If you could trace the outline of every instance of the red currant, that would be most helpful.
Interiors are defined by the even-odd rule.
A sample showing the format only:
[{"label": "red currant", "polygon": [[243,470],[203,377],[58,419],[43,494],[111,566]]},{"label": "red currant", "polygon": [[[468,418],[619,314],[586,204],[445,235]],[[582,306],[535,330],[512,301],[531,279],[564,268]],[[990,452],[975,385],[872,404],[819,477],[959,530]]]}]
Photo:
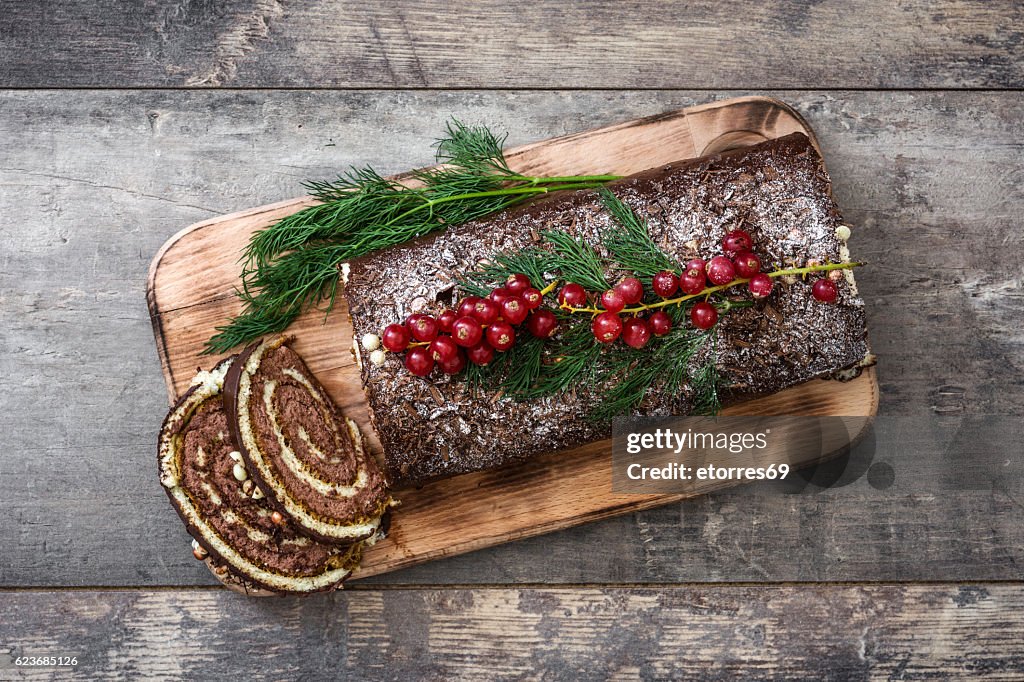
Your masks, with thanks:
[{"label": "red currant", "polygon": [[465,347],[472,347],[479,343],[483,336],[483,330],[480,324],[475,318],[468,316],[464,316],[457,319],[453,325],[452,330],[452,336],[455,343],[460,346]]},{"label": "red currant", "polygon": [[760,272],[761,263],[759,258],[753,252],[742,252],[734,258],[735,271],[741,278],[751,278]]},{"label": "red currant", "polygon": [[533,311],[527,321],[527,327],[531,334],[537,338],[546,339],[551,337],[557,327],[557,319],[555,315],[552,311],[545,309]]},{"label": "red currant", "polygon": [[706,264],[704,260],[699,258],[695,258],[687,262],[684,272],[692,274],[692,276],[702,278],[706,276]]},{"label": "red currant", "polygon": [[470,348],[466,352],[470,361],[477,365],[482,366],[488,365],[494,358],[495,351],[485,340]]},{"label": "red currant", "polygon": [[691,320],[696,327],[703,330],[707,330],[714,326],[718,318],[718,313],[715,307],[709,303],[705,302],[700,302],[693,306],[690,314]]},{"label": "red currant", "polygon": [[439,324],[435,319],[427,315],[419,314],[410,317],[407,323],[412,337],[418,341],[425,342],[433,341],[438,336],[439,330]]},{"label": "red currant", "polygon": [[608,289],[601,296],[601,304],[609,313],[619,313],[625,306],[625,301],[621,293],[616,289]]},{"label": "red currant", "polygon": [[752,250],[752,239],[750,234],[743,230],[735,230],[726,234],[723,240],[722,244],[724,252],[730,256],[734,256],[740,252]]},{"label": "red currant", "polygon": [[650,324],[645,320],[641,318],[629,318],[624,322],[621,337],[624,343],[634,348],[638,349],[642,348],[649,342],[652,332]]},{"label": "red currant", "polygon": [[504,351],[509,349],[515,342],[515,333],[513,327],[508,322],[502,321],[498,321],[487,327],[486,334],[487,341],[496,351]]},{"label": "red currant", "polygon": [[505,287],[500,287],[491,291],[488,297],[499,306],[513,294]]},{"label": "red currant", "polygon": [[435,361],[442,363],[451,361],[459,352],[459,348],[454,340],[449,336],[439,336],[432,341],[429,347],[432,356]]},{"label": "red currant", "polygon": [[618,291],[627,305],[634,305],[638,303],[643,299],[644,291],[642,283],[635,277],[626,277],[615,286],[615,290]]},{"label": "red currant", "polygon": [[461,300],[456,308],[458,317],[468,316],[472,316],[477,302],[481,299],[475,296],[470,296]]},{"label": "red currant", "polygon": [[670,333],[672,326],[672,322],[670,317],[666,312],[659,310],[650,315],[648,319],[653,334],[660,337]]},{"label": "red currant", "polygon": [[405,361],[405,365],[409,372],[415,375],[423,377],[429,375],[433,368],[435,361],[431,354],[426,347],[421,346],[413,348],[406,354]]},{"label": "red currant", "polygon": [[531,286],[530,278],[525,274],[517,273],[509,276],[506,281],[505,286],[512,294],[519,294],[523,291]]},{"label": "red currant", "polygon": [[703,271],[695,275],[689,270],[680,277],[680,285],[682,292],[686,295],[692,295],[699,294],[706,287],[706,279]]},{"label": "red currant", "polygon": [[750,292],[754,298],[759,299],[766,298],[771,292],[773,288],[773,281],[768,275],[761,273],[753,276],[748,284]]},{"label": "red currant", "polygon": [[678,290],[679,284],[679,279],[672,271],[665,270],[656,274],[652,279],[652,288],[655,294],[663,298],[667,298],[671,296]]},{"label": "red currant", "polygon": [[834,303],[838,297],[838,290],[835,284],[827,278],[817,279],[812,288],[812,293],[815,299],[824,303]]},{"label": "red currant", "polygon": [[444,310],[437,318],[440,331],[444,333],[451,333],[453,323],[460,316],[454,310]]},{"label": "red currant", "polygon": [[526,303],[520,296],[514,295],[504,302],[501,306],[501,316],[508,322],[514,326],[521,324],[529,313],[529,309]]},{"label": "red currant", "polygon": [[388,351],[395,352],[402,352],[408,347],[410,340],[409,330],[406,326],[398,324],[391,324],[386,327],[382,335],[382,344]]},{"label": "red currant", "polygon": [[532,287],[529,287],[523,291],[520,295],[530,310],[533,310],[539,307],[543,302],[543,296],[540,291]]},{"label": "red currant", "polygon": [[500,314],[500,308],[495,302],[489,299],[481,299],[476,302],[473,311],[472,316],[476,318],[482,325],[488,325],[496,321]]},{"label": "red currant", "polygon": [[707,264],[707,277],[709,281],[716,285],[722,285],[726,284],[734,279],[736,274],[736,269],[732,261],[723,256],[716,256]]},{"label": "red currant", "polygon": [[560,304],[575,308],[585,307],[587,300],[586,292],[581,285],[574,283],[567,283],[560,291],[558,299]]},{"label": "red currant", "polygon": [[463,371],[467,363],[466,356],[461,349],[457,349],[455,355],[449,361],[438,361],[438,365],[445,374],[453,375],[458,374]]},{"label": "red currant", "polygon": [[602,343],[610,343],[616,340],[619,336],[623,327],[622,321],[617,314],[610,312],[604,312],[594,317],[591,325],[593,334],[598,341]]}]

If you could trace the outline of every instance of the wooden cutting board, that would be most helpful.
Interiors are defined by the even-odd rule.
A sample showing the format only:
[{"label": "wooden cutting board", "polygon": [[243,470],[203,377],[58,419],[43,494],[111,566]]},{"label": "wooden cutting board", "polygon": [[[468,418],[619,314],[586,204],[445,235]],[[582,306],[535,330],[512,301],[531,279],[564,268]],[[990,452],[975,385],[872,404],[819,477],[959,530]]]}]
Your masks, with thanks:
[{"label": "wooden cutting board", "polygon": [[[611,443],[605,441],[539,458],[522,466],[461,476],[397,493],[402,503],[394,517],[389,537],[367,552],[357,576],[367,576],[682,499],[684,495],[624,495],[611,493]],[[760,97],[745,97],[693,107],[509,149],[509,166],[530,175],[613,174],[627,175],[665,163],[715,153],[800,131],[816,141],[811,130],[797,112],[779,101]],[[219,358],[198,356],[214,328],[239,310],[233,291],[240,284],[238,259],[252,232],[312,203],[304,197],[196,223],[171,238],[152,260],[146,295],[170,400],[175,400],[186,388],[197,368],[210,368]],[[344,411],[370,433],[367,410],[351,351],[351,329],[341,296],[335,310],[325,318],[322,312],[307,313],[288,330],[298,338],[294,346]],[[871,416],[877,411],[878,387],[873,368],[852,382],[812,381],[774,395],[727,409],[724,414],[781,414]],[[726,486],[729,482],[714,482],[698,492]]]}]

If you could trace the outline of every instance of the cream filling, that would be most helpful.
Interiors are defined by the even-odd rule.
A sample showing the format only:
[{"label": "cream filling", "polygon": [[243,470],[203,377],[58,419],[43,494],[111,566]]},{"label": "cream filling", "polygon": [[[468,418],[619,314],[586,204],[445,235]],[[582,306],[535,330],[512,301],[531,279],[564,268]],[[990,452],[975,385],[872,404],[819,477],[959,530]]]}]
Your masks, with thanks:
[{"label": "cream filling", "polygon": [[[848,284],[854,296],[860,296],[853,271],[853,269],[842,270],[844,278]],[[840,244],[839,253],[841,262],[847,263],[851,261],[851,256],[847,240],[841,238],[837,235]],[[845,226],[849,229],[851,226]]]},{"label": "cream filling", "polygon": [[[343,485],[330,483],[317,478],[306,464],[301,461],[287,442],[273,412],[273,396],[278,383],[274,381],[269,381],[264,385],[263,402],[272,428],[280,449],[280,455],[284,465],[304,483],[323,495],[331,495],[347,498],[354,497],[360,490],[366,486],[368,478],[364,469],[359,469],[356,481],[351,485]],[[316,456],[326,461],[329,457],[317,448],[311,441],[304,429],[300,429],[299,435]]]},{"label": "cream filling", "polygon": [[[199,405],[209,397],[220,393],[230,363],[225,362],[208,372],[204,371],[198,372],[189,386],[199,386],[178,410],[172,422],[167,423],[168,431],[174,427],[174,422],[181,423],[190,418]],[[179,485],[181,475],[175,455],[176,446],[174,437],[170,439],[161,439],[159,450],[160,472],[160,483],[167,488],[172,488]]]},{"label": "cream filling", "polygon": [[203,489],[207,494],[214,505],[220,506],[222,503],[222,499],[212,486],[212,485],[205,481],[201,485]]},{"label": "cream filling", "polygon": [[[257,369],[264,353],[271,346],[265,343],[251,353],[241,373],[238,392],[240,409],[237,415],[239,428],[242,437],[246,442],[248,453],[264,481],[270,483],[276,499],[284,507],[287,514],[300,525],[323,536],[338,539],[351,539],[373,534],[380,525],[380,517],[375,518],[364,524],[342,525],[326,522],[313,516],[288,496],[280,494],[281,487],[278,479],[273,473],[258,448],[250,447],[256,440],[247,406],[251,397],[252,387],[251,377]],[[275,427],[275,434],[280,431]]]}]

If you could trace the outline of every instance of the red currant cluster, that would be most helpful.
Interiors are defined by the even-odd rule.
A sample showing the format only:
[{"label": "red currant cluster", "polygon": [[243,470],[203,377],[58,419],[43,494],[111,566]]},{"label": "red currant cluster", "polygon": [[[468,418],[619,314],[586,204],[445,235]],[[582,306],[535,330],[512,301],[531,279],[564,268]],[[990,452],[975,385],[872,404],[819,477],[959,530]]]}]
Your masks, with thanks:
[{"label": "red currant cluster", "polygon": [[481,366],[489,364],[497,351],[506,351],[514,345],[519,327],[524,326],[533,336],[543,339],[550,338],[557,326],[557,319],[553,311],[541,307],[544,293],[534,288],[526,274],[512,274],[504,285],[492,290],[486,298],[470,296],[459,301],[454,309],[445,310],[435,317],[424,314],[411,314],[403,324],[392,324],[384,329],[380,342],[389,352],[406,352],[405,367],[416,376],[428,376],[436,365],[446,374],[458,374],[465,368],[468,361]]},{"label": "red currant cluster", "polygon": [[[770,296],[773,286],[772,276],[761,272],[761,260],[752,251],[752,238],[745,230],[733,230],[725,236],[722,243],[724,255],[715,256],[708,261],[698,258],[688,261],[681,275],[667,269],[659,272],[652,278],[651,289],[662,301],[651,304],[641,304],[645,294],[642,284],[636,277],[626,277],[614,287],[594,297],[599,307],[587,307],[588,295],[582,286],[572,283],[565,285],[559,295],[561,307],[571,312],[593,313],[592,331],[596,339],[603,343],[611,343],[620,338],[628,345],[635,348],[643,348],[652,336],[663,336],[671,330],[672,320],[663,310],[657,310],[644,319],[640,313],[744,283],[755,300]],[[693,325],[702,330],[711,329],[718,321],[718,309],[707,300],[692,305],[689,316]],[[837,299],[838,290],[830,278],[816,280],[812,289],[813,296],[821,302],[832,303]],[[623,311],[632,315],[623,321],[620,315]],[[673,298],[680,291],[681,297]]]},{"label": "red currant cluster", "polygon": [[633,316],[622,320],[619,315],[627,306],[632,306],[640,303],[645,295],[642,283],[636,277],[626,277],[613,288],[606,291],[596,297],[603,309],[587,308],[588,294],[581,285],[574,283],[565,284],[560,291],[558,298],[561,307],[572,312],[578,311],[596,313],[591,323],[591,330],[595,338],[601,343],[611,343],[620,338],[628,345],[634,348],[644,348],[653,336],[663,336],[671,331],[672,323],[670,316],[664,310],[658,310],[647,317]]},{"label": "red currant cluster", "polygon": [[[709,330],[718,322],[718,309],[707,300],[711,294],[744,284],[755,299],[764,299],[772,293],[774,277],[836,270],[857,264],[819,265],[762,273],[760,258],[752,252],[752,236],[742,229],[726,233],[722,243],[722,253],[707,261],[698,258],[688,261],[680,274],[665,269],[652,276],[651,289],[661,300],[643,304],[645,290],[639,278],[627,276],[614,287],[603,292],[589,294],[580,284],[569,282],[558,293],[559,307],[569,313],[592,314],[591,330],[596,340],[609,345],[620,338],[626,345],[640,350],[654,337],[670,333],[674,319],[663,309],[699,297],[705,297],[690,308],[690,320],[697,329]],[[511,274],[503,286],[494,289],[485,297],[468,296],[438,315],[412,314],[401,324],[390,324],[380,337],[370,334],[363,338],[363,348],[372,352],[370,359],[375,365],[384,362],[384,351],[405,352],[405,367],[416,376],[428,376],[436,366],[451,376],[464,371],[468,361],[481,366],[489,364],[498,352],[507,351],[515,342],[522,325],[534,336],[545,340],[553,335],[559,322],[553,310],[542,307],[545,294],[554,288],[555,282],[542,291],[535,288],[525,274]],[[816,300],[830,304],[838,299],[838,289],[830,277],[822,277],[813,283],[812,294]]]}]

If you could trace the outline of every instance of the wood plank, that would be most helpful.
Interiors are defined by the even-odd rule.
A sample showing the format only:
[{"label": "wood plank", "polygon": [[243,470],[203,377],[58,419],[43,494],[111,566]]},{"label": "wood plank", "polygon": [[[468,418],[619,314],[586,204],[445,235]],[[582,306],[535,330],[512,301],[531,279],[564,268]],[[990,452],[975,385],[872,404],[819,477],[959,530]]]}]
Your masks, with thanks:
[{"label": "wood plank", "polygon": [[823,88],[1020,87],[1024,79],[1024,59],[1019,48],[1024,34],[1024,8],[1011,0],[907,0],[897,3],[875,0],[829,3],[798,1],[763,3],[707,0],[637,4],[611,0],[572,4],[551,0],[513,5],[495,0],[438,3],[404,0],[384,4],[333,0],[292,4],[277,0],[227,0],[220,2],[120,3],[109,0],[62,0],[48,3],[12,3],[0,17],[0,81],[6,87],[143,87],[162,86],[435,88]]},{"label": "wood plank", "polygon": [[[612,493],[611,439],[534,459],[526,465],[462,476],[394,492],[403,505],[395,512],[388,537],[366,552],[356,576],[370,576],[527,537],[677,501],[695,494],[625,495]],[[766,98],[736,98],[533,143],[507,151],[509,166],[525,175],[629,174],[671,162],[799,131],[814,136],[797,114],[780,102]],[[173,401],[187,389],[197,360],[212,330],[240,308],[232,294],[240,287],[238,260],[253,232],[308,204],[308,199],[297,199],[197,223],[176,235],[154,256],[147,285],[147,297],[166,382]],[[353,334],[346,305],[341,301],[325,322],[323,312],[314,309],[301,316],[288,330],[297,337],[294,346],[346,415],[358,423],[373,453],[380,455],[380,443],[371,423],[360,374],[351,352]],[[812,381],[776,394],[729,408],[724,414],[763,415],[781,414],[871,416],[878,410],[878,385],[872,368],[852,382]],[[786,451],[733,462],[741,467],[782,461],[797,467],[810,459],[787,458]],[[710,481],[695,488],[701,494],[734,485],[728,481]],[[857,440],[869,422],[865,418],[851,434]],[[208,368],[220,358],[203,358]],[[684,464],[697,467],[695,454]]]},{"label": "wood plank", "polygon": [[[917,679],[978,678],[1015,681],[1024,674],[1019,638],[1024,624],[1024,590],[1020,585],[973,584],[965,585],[804,585],[763,587],[553,588],[353,591],[305,599],[250,600],[220,590],[150,591],[12,592],[0,598],[0,658],[21,655],[77,656],[77,672],[92,679],[241,677],[250,674],[269,679],[485,679]],[[18,671],[24,679],[48,679],[53,670]]]},{"label": "wood plank", "polygon": [[[511,145],[698,103],[707,95],[693,92],[396,92],[10,92],[0,93],[0,135],[32,144],[0,145],[0,208],[8,218],[0,231],[0,508],[12,523],[0,524],[0,585],[142,585],[209,584],[212,578],[188,555],[186,535],[156,481],[154,442],[167,403],[142,294],[150,255],[184,223],[294,196],[301,179],[329,177],[334,169],[372,161],[386,174],[429,163],[428,146],[448,114],[512,131]],[[1020,414],[1024,409],[1024,336],[1018,323],[1024,302],[1019,296],[1021,235],[1015,224],[1023,203],[1024,103],[1018,93],[793,93],[782,93],[815,127],[834,176],[838,201],[863,238],[853,246],[873,264],[860,278],[879,366],[882,414]],[[372,579],[399,583],[624,581],[1016,579],[1024,562],[1024,533],[1017,504],[1024,481],[1012,471],[988,490],[959,490],[949,480],[955,458],[915,476],[924,463],[936,462],[932,443],[920,442],[896,453],[897,484],[883,493],[863,482],[814,496],[720,494]]]}]

